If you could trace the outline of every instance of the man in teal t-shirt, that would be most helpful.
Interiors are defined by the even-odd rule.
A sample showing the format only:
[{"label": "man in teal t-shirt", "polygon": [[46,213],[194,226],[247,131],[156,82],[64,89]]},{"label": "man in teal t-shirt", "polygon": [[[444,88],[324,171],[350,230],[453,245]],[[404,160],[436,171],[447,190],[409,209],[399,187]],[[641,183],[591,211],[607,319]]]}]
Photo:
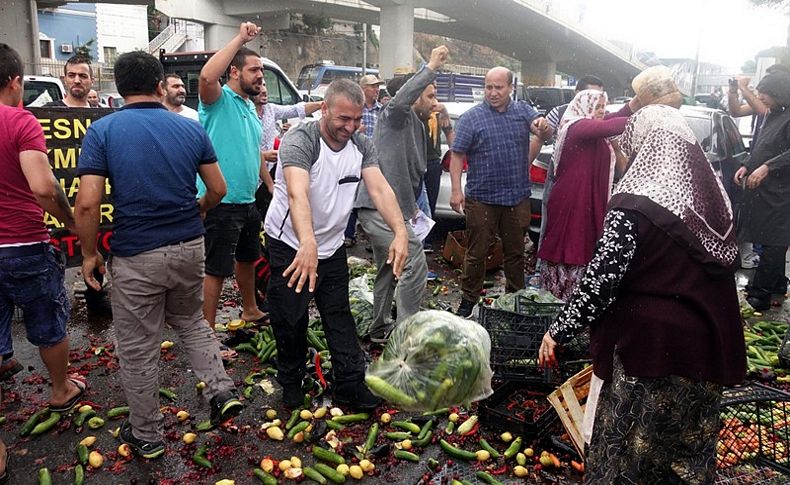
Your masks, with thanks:
[{"label": "man in teal t-shirt", "polygon": [[[263,80],[263,67],[260,55],[243,45],[258,36],[261,29],[252,22],[241,23],[239,34],[210,58],[201,71],[199,86],[199,119],[208,133],[217,155],[219,165],[227,183],[227,194],[216,208],[208,212],[205,219],[206,256],[204,290],[204,316],[213,328],[215,323],[218,300],[225,278],[235,274],[243,302],[242,321],[256,321],[265,316],[256,305],[254,282],[254,264],[261,254],[259,237],[261,218],[255,204],[255,193],[261,168],[260,144],[261,126],[253,103],[249,98],[260,93]],[[218,82],[230,65],[227,84],[223,86]],[[198,197],[206,190],[198,180]]]}]

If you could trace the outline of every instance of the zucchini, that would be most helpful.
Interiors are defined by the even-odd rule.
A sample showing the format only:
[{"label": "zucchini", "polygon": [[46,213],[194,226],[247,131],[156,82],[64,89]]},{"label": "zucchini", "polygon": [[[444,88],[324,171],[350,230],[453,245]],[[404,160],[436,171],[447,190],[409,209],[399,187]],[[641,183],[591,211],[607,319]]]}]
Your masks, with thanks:
[{"label": "zucchini", "polygon": [[50,412],[48,408],[43,408],[32,415],[25,423],[20,429],[20,436],[24,437],[29,435],[39,422],[40,420],[45,419],[45,416],[48,416]]},{"label": "zucchini", "polygon": [[495,459],[500,457],[500,453],[489,444],[486,440],[481,438],[479,441],[481,448],[482,449],[488,452],[489,452],[490,456]]},{"label": "zucchini", "polygon": [[418,402],[414,398],[393,386],[381,378],[373,375],[367,375],[365,378],[365,382],[372,392],[390,402],[404,408],[412,407]]},{"label": "zucchini", "polygon": [[421,429],[419,426],[414,423],[407,421],[395,421],[391,422],[392,426],[415,434],[420,433]]},{"label": "zucchini", "polygon": [[368,453],[373,447],[378,437],[379,431],[379,423],[373,423],[370,428],[364,445],[363,452]]},{"label": "zucchini", "polygon": [[111,419],[123,416],[128,415],[130,411],[128,406],[121,406],[110,409],[107,413],[107,417]]},{"label": "zucchini", "polygon": [[303,466],[302,470],[305,477],[321,485],[326,485],[327,479],[317,471],[315,469],[308,466]]},{"label": "zucchini", "polygon": [[39,423],[34,427],[30,434],[34,436],[42,434],[48,431],[57,424],[61,417],[60,413],[56,412],[51,412],[47,420]]},{"label": "zucchini", "polygon": [[259,468],[254,468],[252,471],[253,475],[259,479],[264,485],[277,485],[278,483],[277,479],[271,475]]}]

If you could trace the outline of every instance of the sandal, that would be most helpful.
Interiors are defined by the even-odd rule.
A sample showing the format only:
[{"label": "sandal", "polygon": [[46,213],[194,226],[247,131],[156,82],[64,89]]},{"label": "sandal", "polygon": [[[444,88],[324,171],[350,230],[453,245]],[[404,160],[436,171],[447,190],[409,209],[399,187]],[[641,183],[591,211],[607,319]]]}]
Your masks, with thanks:
[{"label": "sandal", "polygon": [[8,452],[8,447],[6,444],[5,451],[5,468],[0,476],[0,484],[8,483],[9,478],[9,474],[10,456]]},{"label": "sandal", "polygon": [[65,403],[60,405],[49,404],[49,410],[53,412],[66,412],[70,410],[79,403],[83,396],[87,388],[87,383],[81,380],[74,378],[67,379],[78,388],[79,392]]}]

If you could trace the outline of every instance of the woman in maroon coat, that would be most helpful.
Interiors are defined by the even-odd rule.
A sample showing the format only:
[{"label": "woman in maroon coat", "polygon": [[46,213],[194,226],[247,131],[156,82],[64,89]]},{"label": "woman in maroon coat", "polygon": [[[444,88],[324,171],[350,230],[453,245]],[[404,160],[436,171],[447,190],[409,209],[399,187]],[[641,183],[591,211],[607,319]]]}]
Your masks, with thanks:
[{"label": "woman in maroon coat", "polygon": [[607,138],[621,134],[633,109],[638,109],[636,98],[616,113],[606,115],[607,94],[596,90],[585,90],[578,93],[568,107],[560,122],[554,157],[553,187],[548,201],[545,230],[537,255],[543,262],[541,271],[544,288],[566,302],[592,256],[595,242],[601,235],[606,208],[611,192],[615,170],[615,150]]},{"label": "woman in maroon coat", "polygon": [[734,275],[737,249],[729,200],[697,140],[679,110],[665,106],[648,106],[632,115],[620,140],[623,151],[631,160],[610,201],[602,235],[590,263],[571,299],[545,334],[540,351],[540,364],[556,364],[555,345],[569,341],[584,328],[590,328],[593,375],[582,428],[587,442],[585,484],[636,483],[665,484],[669,483],[710,484],[715,477],[715,451],[720,425],[719,404],[723,385],[740,384],[746,373],[745,345]]}]

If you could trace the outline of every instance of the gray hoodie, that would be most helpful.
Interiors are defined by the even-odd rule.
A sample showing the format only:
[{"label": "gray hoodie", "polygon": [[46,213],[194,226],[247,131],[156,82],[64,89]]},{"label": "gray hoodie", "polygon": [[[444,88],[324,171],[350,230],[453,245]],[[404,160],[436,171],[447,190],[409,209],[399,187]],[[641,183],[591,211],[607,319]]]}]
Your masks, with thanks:
[{"label": "gray hoodie", "polygon": [[[393,190],[405,219],[410,219],[417,211],[416,199],[427,167],[427,144],[424,125],[412,109],[413,104],[427,87],[435,80],[436,73],[426,66],[404,84],[381,112],[377,121],[373,137],[374,145],[378,153],[380,169]],[[354,208],[376,209],[363,182],[360,182]]]}]

